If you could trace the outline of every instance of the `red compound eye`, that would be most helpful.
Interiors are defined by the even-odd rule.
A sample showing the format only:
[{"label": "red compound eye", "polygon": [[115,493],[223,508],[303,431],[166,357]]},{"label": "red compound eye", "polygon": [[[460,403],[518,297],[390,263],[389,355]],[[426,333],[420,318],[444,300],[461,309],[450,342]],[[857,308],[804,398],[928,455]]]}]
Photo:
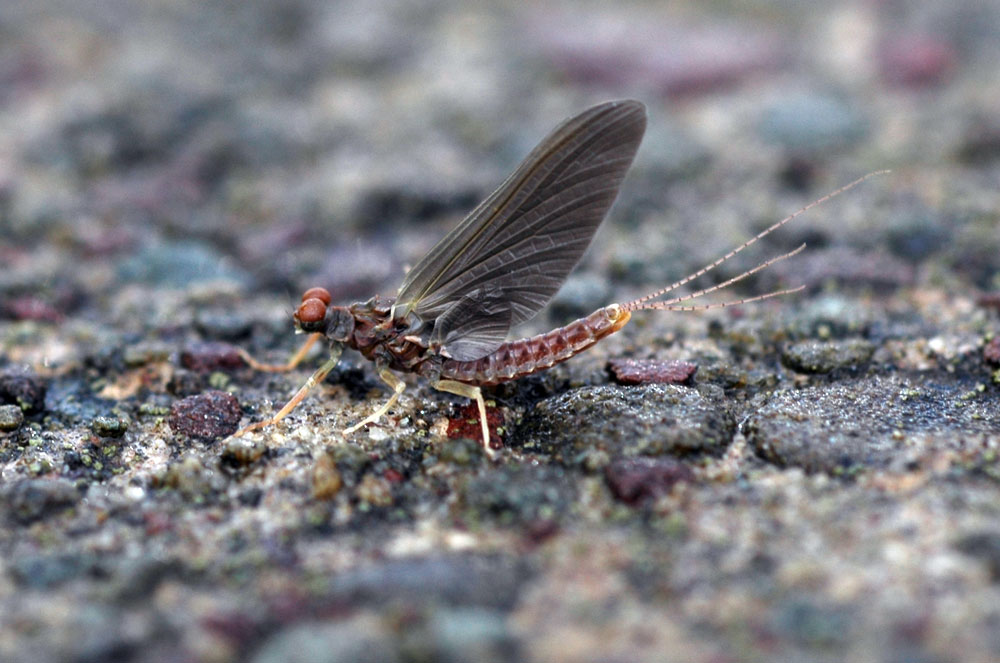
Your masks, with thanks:
[{"label": "red compound eye", "polygon": [[317,299],[321,301],[326,305],[330,304],[332,300],[330,293],[325,289],[321,287],[314,287],[307,290],[302,296],[301,300],[303,303],[310,299]]},{"label": "red compound eye", "polygon": [[315,323],[321,321],[325,316],[327,305],[328,304],[318,297],[310,297],[302,302],[296,312],[296,318],[302,323]]}]

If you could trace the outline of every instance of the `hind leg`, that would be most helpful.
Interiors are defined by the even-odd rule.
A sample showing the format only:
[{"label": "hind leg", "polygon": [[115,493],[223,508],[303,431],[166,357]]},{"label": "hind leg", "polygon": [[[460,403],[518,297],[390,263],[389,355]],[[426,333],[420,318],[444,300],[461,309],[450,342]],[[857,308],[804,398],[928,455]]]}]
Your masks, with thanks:
[{"label": "hind leg", "polygon": [[483,447],[490,459],[496,459],[496,453],[490,446],[490,437],[485,404],[480,387],[467,384],[451,380],[439,380],[432,383],[432,387],[438,390],[454,394],[475,400],[479,414],[481,427]]}]

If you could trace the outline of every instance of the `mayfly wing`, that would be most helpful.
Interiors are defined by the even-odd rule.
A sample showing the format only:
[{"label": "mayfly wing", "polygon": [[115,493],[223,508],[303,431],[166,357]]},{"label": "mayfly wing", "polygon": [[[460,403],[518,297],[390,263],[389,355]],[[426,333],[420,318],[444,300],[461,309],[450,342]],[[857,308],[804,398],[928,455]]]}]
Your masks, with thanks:
[{"label": "mayfly wing", "polygon": [[[629,100],[599,104],[562,123],[536,147],[505,182],[470,213],[457,228],[448,234],[408,273],[396,297],[395,316],[401,319],[412,312],[425,321],[435,321],[434,337],[444,340],[444,349],[456,357],[451,348],[464,339],[466,347],[457,353],[471,359],[486,355],[502,343],[510,327],[532,317],[552,298],[588,247],[593,236],[616,197],[622,181],[635,156],[646,126],[645,107],[640,102]],[[487,298],[493,318],[480,326],[461,319],[456,313],[477,311],[469,302],[445,317],[445,313],[465,297]],[[497,305],[510,307],[509,317],[500,316]],[[506,328],[499,334],[499,320],[506,321]]]},{"label": "mayfly wing", "polygon": [[432,346],[440,346],[447,356],[462,361],[467,361],[487,355],[494,350],[504,341],[511,326],[511,308],[500,292],[487,292],[480,289],[462,297],[445,311],[435,322],[431,337]]}]

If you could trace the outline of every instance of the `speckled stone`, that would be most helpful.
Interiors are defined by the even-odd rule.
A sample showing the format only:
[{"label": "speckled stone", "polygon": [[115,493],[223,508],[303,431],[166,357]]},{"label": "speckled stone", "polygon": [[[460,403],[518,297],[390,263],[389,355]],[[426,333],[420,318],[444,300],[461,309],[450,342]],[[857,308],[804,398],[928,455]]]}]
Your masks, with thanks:
[{"label": "speckled stone", "polygon": [[592,465],[591,460],[597,453],[607,458],[670,454],[706,453],[719,454],[728,446],[736,431],[735,419],[721,403],[721,391],[707,388],[701,390],[673,385],[656,385],[625,387],[605,385],[577,389],[542,401],[526,414],[522,423],[514,432],[509,445],[524,452],[551,456],[560,463],[572,464],[583,462]]},{"label": "speckled stone", "polygon": [[122,417],[112,416],[100,416],[94,418],[91,422],[91,430],[97,435],[101,437],[112,438],[121,438],[127,432],[129,425],[128,419]]},{"label": "speckled stone", "polygon": [[187,397],[176,402],[172,406],[168,422],[172,430],[192,438],[207,440],[214,440],[230,435],[237,430],[242,415],[242,411],[236,398],[230,393],[218,391],[208,391],[201,394]]},{"label": "speckled stone", "polygon": [[7,432],[11,432],[16,430],[20,427],[24,420],[24,415],[22,409],[16,405],[0,405],[0,431]]},{"label": "speckled stone", "polygon": [[744,428],[748,443],[761,456],[782,466],[797,466],[809,471],[840,473],[861,468],[900,467],[917,462],[934,451],[955,446],[957,430],[972,444],[985,448],[1000,441],[1000,403],[971,384],[947,376],[919,382],[895,376],[849,380],[802,390],[780,392],[750,416]]},{"label": "speckled stone", "polygon": [[825,374],[841,369],[859,369],[869,362],[875,349],[873,344],[863,339],[848,339],[841,341],[805,341],[787,346],[782,352],[781,359],[785,366],[801,373],[814,374]]}]

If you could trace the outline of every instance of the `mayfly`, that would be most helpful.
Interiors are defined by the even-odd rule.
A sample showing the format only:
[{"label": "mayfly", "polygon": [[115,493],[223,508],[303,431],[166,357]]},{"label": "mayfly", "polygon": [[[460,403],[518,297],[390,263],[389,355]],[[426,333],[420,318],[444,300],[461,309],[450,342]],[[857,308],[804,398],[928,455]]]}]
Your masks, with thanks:
[{"label": "mayfly", "polygon": [[733,284],[801,251],[805,245],[771,259],[717,285],[665,300],[656,300],[715,268],[798,215],[861,182],[867,175],[781,220],[712,263],[669,286],[629,302],[612,304],[560,328],[529,338],[506,340],[512,327],[535,316],[555,294],[584,253],[615,198],[639,147],[647,123],[643,103],[626,100],[599,104],[563,122],[535,147],[514,172],[408,272],[395,298],[375,298],[348,306],[332,306],[330,294],[320,287],[307,290],[293,318],[298,331],[312,334],[304,347],[284,366],[262,365],[243,353],[249,365],[266,370],[288,370],[298,363],[312,343],[325,336],[331,356],[272,418],[249,425],[235,434],[240,435],[281,421],[336,365],[345,346],[374,362],[378,374],[393,394],[369,416],[344,431],[345,436],[379,420],[395,403],[406,386],[392,371],[412,372],[427,379],[435,389],[475,399],[485,450],[493,456],[482,388],[543,371],[581,352],[623,327],[638,310],[690,311],[754,302],[795,292],[802,288],[779,290],[737,301],[692,305],[683,303]]}]

